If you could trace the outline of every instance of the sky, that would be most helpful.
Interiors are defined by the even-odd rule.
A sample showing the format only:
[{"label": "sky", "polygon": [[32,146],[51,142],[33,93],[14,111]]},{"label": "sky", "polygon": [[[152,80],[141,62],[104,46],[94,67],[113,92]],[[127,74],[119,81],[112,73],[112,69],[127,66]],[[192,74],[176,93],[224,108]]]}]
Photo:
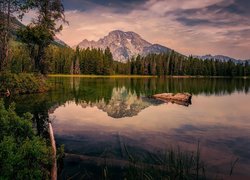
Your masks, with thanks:
[{"label": "sky", "polygon": [[168,47],[186,55],[205,55],[209,54],[216,55],[220,54],[229,56],[238,59],[250,59],[250,0],[62,0],[65,10],[65,15],[69,25],[65,24],[63,29],[57,36],[71,46],[76,45],[84,39],[93,40],[97,40],[103,37],[113,30],[133,31],[139,34],[144,39],[152,43],[157,43]]}]

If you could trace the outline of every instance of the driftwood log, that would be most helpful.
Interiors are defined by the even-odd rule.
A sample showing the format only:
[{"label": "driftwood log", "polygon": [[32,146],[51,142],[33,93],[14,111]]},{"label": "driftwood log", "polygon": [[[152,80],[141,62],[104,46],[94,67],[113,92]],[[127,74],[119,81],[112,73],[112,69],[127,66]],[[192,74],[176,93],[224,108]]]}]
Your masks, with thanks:
[{"label": "driftwood log", "polygon": [[191,103],[192,95],[188,93],[175,93],[177,94],[171,93],[163,93],[161,94],[156,94],[152,96],[152,97],[156,99],[161,100],[168,103],[168,102],[175,103],[180,105],[189,106]]},{"label": "driftwood log", "polygon": [[56,151],[56,145],[54,137],[53,129],[51,123],[49,123],[49,130],[50,138],[52,149],[52,160],[51,175],[51,180],[57,180],[57,166]]}]

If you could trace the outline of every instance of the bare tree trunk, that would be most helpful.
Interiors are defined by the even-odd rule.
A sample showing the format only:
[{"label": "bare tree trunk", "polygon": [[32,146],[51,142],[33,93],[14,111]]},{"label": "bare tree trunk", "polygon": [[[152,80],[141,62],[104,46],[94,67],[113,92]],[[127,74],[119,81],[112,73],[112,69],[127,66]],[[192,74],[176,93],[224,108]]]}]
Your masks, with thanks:
[{"label": "bare tree trunk", "polygon": [[80,68],[79,59],[77,56],[75,63],[74,70],[74,74],[80,74]]},{"label": "bare tree trunk", "polygon": [[74,74],[74,62],[72,61],[70,69],[70,74]]},{"label": "bare tree trunk", "polygon": [[46,72],[46,65],[44,61],[45,53],[45,47],[42,45],[41,44],[38,48],[38,53],[35,63],[35,68],[37,71],[42,73],[43,74],[47,73]]}]

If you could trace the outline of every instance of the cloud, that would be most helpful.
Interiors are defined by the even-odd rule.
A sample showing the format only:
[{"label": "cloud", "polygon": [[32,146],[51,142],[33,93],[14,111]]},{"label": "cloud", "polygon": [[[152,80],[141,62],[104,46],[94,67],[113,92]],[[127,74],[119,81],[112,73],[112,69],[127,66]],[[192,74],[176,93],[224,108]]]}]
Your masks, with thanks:
[{"label": "cloud", "polygon": [[228,26],[226,27],[242,25],[249,26],[250,24],[250,20],[249,18],[250,14],[248,8],[250,8],[249,6],[249,2],[236,0],[234,1],[230,0],[228,1],[224,1],[200,8],[182,9],[178,9],[173,11],[167,12],[167,15],[171,13],[176,17],[176,20],[183,24],[187,26],[196,26],[200,25],[205,26],[203,25],[210,26],[221,26],[219,27]]},{"label": "cloud", "polygon": [[97,40],[106,35],[111,31],[117,29],[128,31],[133,31],[139,34],[145,39],[153,43],[161,44],[187,55],[194,54],[200,55],[207,54],[222,54],[234,57],[234,58],[249,59],[250,55],[249,48],[250,10],[250,1],[242,0],[188,0],[134,0],[108,0],[104,1],[98,0],[64,0],[65,12],[66,17],[69,22],[69,26],[65,25],[64,29],[58,36],[70,45],[75,45],[84,39],[93,40]]},{"label": "cloud", "polygon": [[109,11],[116,13],[127,13],[133,10],[146,3],[149,0],[69,0],[63,0],[63,4],[64,4],[66,10],[73,10],[77,9],[80,11],[92,11],[98,9],[109,9]]}]

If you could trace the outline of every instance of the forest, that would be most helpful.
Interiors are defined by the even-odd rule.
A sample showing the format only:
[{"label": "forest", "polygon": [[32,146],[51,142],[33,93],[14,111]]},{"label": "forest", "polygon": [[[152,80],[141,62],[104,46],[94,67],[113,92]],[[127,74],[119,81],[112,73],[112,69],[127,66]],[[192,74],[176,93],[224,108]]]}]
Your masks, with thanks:
[{"label": "forest", "polygon": [[[69,47],[65,47],[52,44],[46,48],[43,63],[43,73],[48,74],[78,74],[111,75],[119,74],[128,75],[146,75],[169,76],[232,76],[230,77],[239,76],[250,76],[250,66],[247,61],[244,63],[236,63],[232,61],[224,62],[217,60],[209,60],[211,59],[202,60],[191,56],[187,57],[174,51],[162,54],[150,54],[146,56],[141,56],[139,55],[130,59],[125,63],[115,61],[109,48],[103,50],[94,48],[80,49],[78,46],[75,50]],[[29,55],[29,50],[26,43],[15,41],[11,41],[11,57],[7,69],[13,73],[27,73],[36,72],[35,63]]]},{"label": "forest", "polygon": [[[79,74],[112,75],[118,74],[131,75],[146,75],[169,76],[250,76],[250,66],[248,61],[236,63],[230,60],[226,62],[218,60],[202,60],[192,56],[186,56],[172,50],[167,53],[157,54],[149,54],[145,56],[138,55],[129,59],[124,63],[119,62],[114,59],[109,48],[101,49],[92,48],[82,49],[78,47],[72,48],[64,44],[56,43],[55,38],[57,33],[61,31],[64,25],[68,23],[65,17],[63,3],[59,0],[47,0],[43,1],[33,0],[25,1],[13,0],[9,0],[0,3],[0,20],[1,24],[0,33],[0,71],[7,71],[13,73],[32,73],[34,72],[44,74]],[[37,16],[26,26],[20,22],[25,14],[31,10],[37,10]]]},{"label": "forest", "polygon": [[[74,48],[55,42],[55,35],[62,30],[63,24],[67,23],[64,14],[64,10],[60,1],[32,1],[25,3],[21,1],[10,1],[10,4],[6,3],[2,3],[0,15],[1,28],[0,31],[0,71],[7,71],[13,73],[30,73],[53,74],[72,74],[117,75],[146,75],[169,76],[228,76],[232,77],[237,76],[250,76],[250,66],[248,61],[236,63],[230,60],[226,62],[218,60],[209,60],[211,59],[202,60],[192,56],[186,56],[172,50],[167,53],[157,54],[149,54],[145,56],[138,55],[129,59],[124,63],[116,61],[113,57],[111,51],[108,47],[104,49],[91,48],[81,49],[78,47]],[[31,23],[26,26],[22,25],[20,21],[27,10],[34,9],[38,9],[38,16]],[[19,15],[19,21],[14,15],[15,13]],[[8,6],[10,10],[8,13]]]}]

